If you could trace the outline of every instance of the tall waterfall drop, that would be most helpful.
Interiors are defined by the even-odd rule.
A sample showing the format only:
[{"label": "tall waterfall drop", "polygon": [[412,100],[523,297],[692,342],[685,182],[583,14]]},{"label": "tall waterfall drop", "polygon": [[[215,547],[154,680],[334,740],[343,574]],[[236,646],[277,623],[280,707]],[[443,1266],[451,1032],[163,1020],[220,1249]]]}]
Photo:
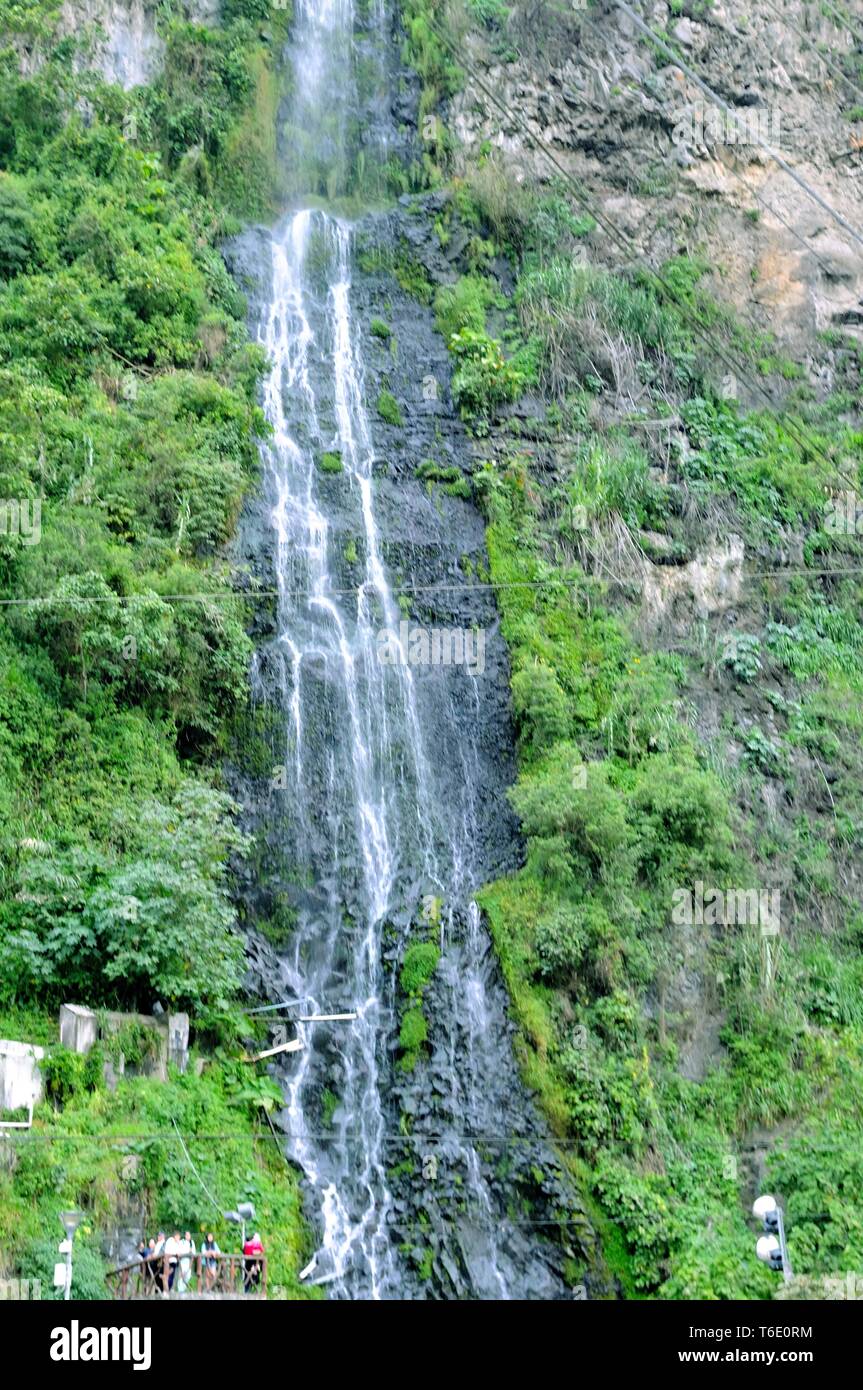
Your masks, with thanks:
[{"label": "tall waterfall drop", "polygon": [[[310,1280],[327,1283],[330,1296],[348,1298],[461,1297],[563,1297],[559,1246],[551,1257],[539,1222],[513,1216],[512,1173],[554,1165],[518,1079],[506,1016],[506,995],[472,894],[492,872],[484,851],[493,825],[507,817],[501,772],[490,772],[481,734],[492,676],[466,663],[428,673],[405,662],[381,660],[381,632],[397,632],[404,616],[395,593],[380,505],[375,432],[367,407],[360,333],[352,311],[352,226],[308,205],[286,217],[268,239],[257,333],[270,363],[263,404],[272,432],[264,446],[264,493],[278,597],[274,634],[259,645],[253,668],[254,697],[275,712],[284,788],[272,793],[272,814],[291,879],[296,918],[271,997],[302,999],[305,1013],[356,1011],[352,1024],[298,1024],[303,1047],[280,1064],[287,1152],[304,1172],[318,1247]],[[341,181],[352,96],[351,64],[354,18],[351,0],[298,0],[291,56],[294,72],[295,187],[316,203]],[[399,966],[407,945],[432,940],[442,953],[429,992],[434,1011],[429,1043],[433,1057],[408,1074],[399,1063]],[[501,650],[491,599],[485,599],[490,638]],[[430,1233],[427,1257],[412,1232]]]}]

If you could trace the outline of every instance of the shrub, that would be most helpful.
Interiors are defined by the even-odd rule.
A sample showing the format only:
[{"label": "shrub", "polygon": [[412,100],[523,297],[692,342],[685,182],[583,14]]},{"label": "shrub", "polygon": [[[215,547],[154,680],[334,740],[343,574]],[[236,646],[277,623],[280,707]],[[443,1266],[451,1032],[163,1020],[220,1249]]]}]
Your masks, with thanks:
[{"label": "shrub", "polygon": [[622,1161],[605,1159],[596,1170],[595,1187],[607,1209],[614,1212],[618,1222],[625,1231],[637,1287],[643,1290],[655,1288],[665,1276],[672,1246],[676,1244],[679,1232],[678,1220],[670,1203],[667,1178],[651,1172],[644,1176],[631,1172]]},{"label": "shrub", "polygon": [[546,750],[555,742],[568,736],[571,730],[571,716],[567,698],[552,668],[541,661],[514,673],[511,684],[516,725],[525,752],[534,756]]},{"label": "shrub", "polygon": [[438,946],[432,942],[421,942],[411,945],[405,952],[400,974],[401,989],[408,995],[416,995],[421,993],[424,987],[428,984],[438,965],[440,954]]},{"label": "shrub", "polygon": [[752,683],[763,669],[760,654],[760,643],[757,637],[751,634],[732,634],[726,637],[722,654],[722,662],[733,674],[738,681],[745,683]]},{"label": "shrub", "polygon": [[332,474],[342,473],[343,469],[342,454],[338,451],[325,451],[319,457],[318,464],[322,472]]},{"label": "shrub", "polygon": [[472,487],[470,482],[456,465],[443,465],[432,459],[426,459],[416,468],[416,476],[430,486],[434,483],[440,484],[444,492],[450,496],[456,496],[468,499],[472,496]]},{"label": "shrub", "polygon": [[694,374],[694,352],[677,314],[662,304],[652,286],[634,284],[625,277],[579,265],[561,256],[522,275],[516,297],[521,326],[527,338],[535,336],[542,344],[541,383],[556,397],[563,398],[574,384],[598,376],[612,383],[621,353],[627,350],[649,354],[658,366],[674,372],[685,382]]},{"label": "shrub", "polygon": [[86,1057],[63,1046],[56,1046],[43,1060],[40,1068],[44,1079],[46,1095],[54,1102],[57,1107],[62,1108],[79,1091],[84,1089],[85,1063]]},{"label": "shrub", "polygon": [[521,776],[509,796],[522,821],[524,831],[533,841],[531,849],[535,864],[541,875],[562,889],[578,882],[600,881],[619,889],[631,884],[635,866],[633,834],[626,820],[627,798],[609,784],[607,767],[588,764],[586,785],[579,785],[574,776],[574,762],[566,745],[555,751],[550,760],[529,774]]},{"label": "shrub", "polygon": [[383,389],[379,394],[376,407],[379,415],[385,422],[393,426],[399,427],[403,426],[404,422],[400,406],[396,398],[389,390]]},{"label": "shrub", "polygon": [[388,324],[382,319],[378,317],[374,317],[371,322],[370,327],[370,331],[373,336],[383,340],[388,340],[392,334],[392,330]]},{"label": "shrub", "polygon": [[575,908],[561,904],[538,922],[534,939],[534,947],[537,960],[536,974],[547,983],[555,985],[566,984],[581,963],[587,944],[587,936],[583,916]]},{"label": "shrub", "polygon": [[486,309],[491,291],[490,282],[474,276],[463,276],[453,285],[439,288],[435,296],[434,307],[437,327],[449,346],[453,335],[467,328],[475,333],[483,333],[485,326]]},{"label": "shrub", "polygon": [[27,269],[36,257],[37,225],[33,212],[25,197],[5,180],[0,185],[0,277],[8,279]]},{"label": "shrub", "polygon": [[412,1071],[419,1059],[420,1053],[428,1038],[428,1028],[426,1019],[421,1008],[415,1007],[406,1011],[402,1018],[399,1037],[399,1044],[402,1051],[401,1066],[406,1071]]},{"label": "shrub", "polygon": [[509,7],[501,0],[468,0],[469,8],[486,28],[493,29],[504,27],[510,12]]},{"label": "shrub", "polygon": [[[105,1300],[107,1296],[105,1284],[106,1265],[98,1249],[95,1237],[89,1238],[79,1233],[75,1236],[73,1255],[71,1296],[76,1300],[85,1301]],[[58,1300],[64,1299],[64,1288],[55,1288],[53,1280],[54,1270],[57,1260],[57,1243],[52,1239],[33,1241],[21,1258],[22,1277],[40,1279],[43,1298]]]},{"label": "shrub", "polygon": [[526,379],[513,363],[504,358],[501,344],[482,331],[465,328],[451,337],[449,346],[458,363],[452,382],[452,392],[463,418],[467,420],[484,419],[494,407],[515,400],[524,389]]}]

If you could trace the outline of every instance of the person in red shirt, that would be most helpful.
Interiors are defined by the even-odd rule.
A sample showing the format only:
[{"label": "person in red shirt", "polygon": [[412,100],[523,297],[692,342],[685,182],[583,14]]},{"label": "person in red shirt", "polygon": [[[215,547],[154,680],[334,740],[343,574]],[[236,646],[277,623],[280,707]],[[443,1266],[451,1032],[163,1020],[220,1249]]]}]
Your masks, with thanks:
[{"label": "person in red shirt", "polygon": [[243,1247],[244,1263],[244,1288],[246,1293],[257,1289],[260,1284],[262,1273],[262,1265],[260,1257],[264,1256],[264,1250],[259,1233],[255,1232],[250,1239],[247,1239]]}]

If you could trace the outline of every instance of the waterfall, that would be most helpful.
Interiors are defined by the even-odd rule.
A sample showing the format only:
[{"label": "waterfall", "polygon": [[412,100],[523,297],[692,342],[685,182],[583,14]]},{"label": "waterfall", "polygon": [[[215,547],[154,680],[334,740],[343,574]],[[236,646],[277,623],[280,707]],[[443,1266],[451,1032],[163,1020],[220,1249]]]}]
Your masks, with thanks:
[{"label": "waterfall", "polygon": [[[352,227],[322,210],[305,208],[286,217],[268,237],[268,287],[257,333],[270,361],[263,402],[272,433],[262,447],[278,600],[274,636],[258,648],[253,668],[254,697],[278,711],[282,780],[271,811],[296,888],[297,923],[282,957],[280,986],[312,1012],[351,1009],[358,1015],[350,1025],[297,1024],[303,1048],[280,1065],[288,1152],[305,1174],[318,1245],[313,1272],[335,1297],[378,1298],[424,1296],[405,1252],[405,1173],[432,1147],[451,1176],[449,1202],[423,1197],[451,1290],[468,1297],[561,1296],[563,1287],[539,1241],[508,1219],[497,1169],[508,1161],[506,1146],[523,1135],[525,1162],[535,1141],[516,1071],[506,1019],[507,1001],[472,894],[488,874],[481,852],[485,827],[503,809],[482,799],[484,753],[479,744],[485,676],[461,664],[427,677],[405,660],[382,660],[380,633],[398,631],[403,616],[389,575],[379,516],[373,431],[365,401],[363,360],[352,310]],[[352,15],[349,0],[300,0],[294,44],[296,118],[338,158],[347,88]],[[423,1094],[423,1062],[411,1078],[397,1069],[398,1005],[394,964],[416,930],[435,933],[443,954],[428,993],[435,1010],[435,1095],[420,1104],[411,1139],[399,1131],[399,1096]],[[323,1120],[325,1092],[336,1098]],[[437,906],[422,923],[423,902]],[[344,563],[348,541],[356,558]]]}]

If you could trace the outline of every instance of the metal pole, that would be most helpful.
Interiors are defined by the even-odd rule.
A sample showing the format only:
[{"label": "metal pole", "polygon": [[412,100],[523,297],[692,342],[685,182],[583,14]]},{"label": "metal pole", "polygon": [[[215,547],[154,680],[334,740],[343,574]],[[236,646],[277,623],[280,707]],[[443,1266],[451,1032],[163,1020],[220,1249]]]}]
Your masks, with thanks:
[{"label": "metal pole", "polygon": [[778,1233],[779,1239],[784,1281],[786,1284],[791,1282],[793,1275],[788,1253],[785,1235],[783,1212],[781,1206],[777,1203]]},{"label": "metal pole", "polygon": [[66,1264],[66,1282],[64,1296],[64,1300],[69,1300],[71,1293],[72,1253],[72,1242],[73,1236],[68,1236],[67,1241]]}]

